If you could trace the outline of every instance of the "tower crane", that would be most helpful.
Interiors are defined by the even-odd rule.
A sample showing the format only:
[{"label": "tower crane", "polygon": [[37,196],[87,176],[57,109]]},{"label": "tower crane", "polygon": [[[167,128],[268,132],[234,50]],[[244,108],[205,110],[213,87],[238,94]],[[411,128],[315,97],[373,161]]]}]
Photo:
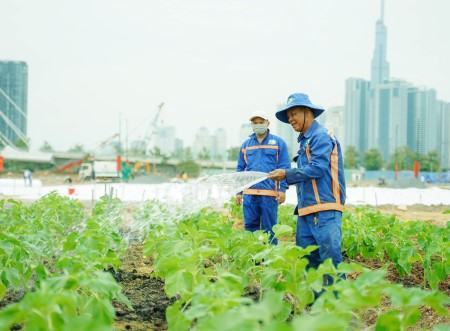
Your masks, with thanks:
[{"label": "tower crane", "polygon": [[164,105],[164,101],[158,105],[158,108],[154,118],[147,128],[145,138],[144,138],[146,146],[146,154],[149,155],[151,154],[151,144],[152,138],[156,132],[157,128],[158,119],[159,119],[162,109]]}]

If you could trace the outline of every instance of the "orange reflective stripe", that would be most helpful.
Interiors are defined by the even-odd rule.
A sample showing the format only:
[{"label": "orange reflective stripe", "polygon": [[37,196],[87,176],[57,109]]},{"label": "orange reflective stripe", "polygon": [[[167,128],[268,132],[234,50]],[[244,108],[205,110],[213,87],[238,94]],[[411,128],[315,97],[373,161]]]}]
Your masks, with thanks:
[{"label": "orange reflective stripe", "polygon": [[251,195],[268,196],[272,196],[276,197],[278,196],[278,192],[274,190],[255,189],[245,189],[242,194]]},{"label": "orange reflective stripe", "polygon": [[298,209],[298,214],[299,216],[303,216],[322,211],[333,210],[341,211],[341,213],[344,209],[344,207],[342,204],[338,203],[320,203],[322,204],[318,204]]},{"label": "orange reflective stripe", "polygon": [[341,203],[340,198],[340,190],[338,174],[338,168],[339,170],[338,161],[338,157],[337,144],[336,144],[331,154],[331,168],[332,186],[333,194],[336,201],[336,203],[340,204]]},{"label": "orange reflective stripe", "polygon": [[[318,204],[321,203],[319,194],[316,180],[314,179],[312,179],[312,185],[316,201]],[[311,161],[311,158],[310,149],[308,145],[305,150],[308,160]]]},{"label": "orange reflective stripe", "polygon": [[[247,159],[247,150],[266,149],[273,149],[278,151],[280,146],[276,145],[256,145],[254,146],[250,146],[241,150],[243,154],[244,159],[246,163],[247,164],[248,164]],[[277,162],[278,160],[278,152],[277,153]]]},{"label": "orange reflective stripe", "polygon": [[278,150],[279,148],[279,146],[277,145],[254,145],[256,146],[251,146],[247,147],[247,150],[264,149],[273,149]]},{"label": "orange reflective stripe", "polygon": [[[314,192],[315,197],[317,204],[310,206],[298,209],[298,215],[302,216],[322,211],[331,210],[343,211],[344,207],[341,203],[340,195],[339,176],[339,167],[338,160],[339,158],[338,153],[337,144],[336,142],[330,157],[330,163],[332,182],[332,187],[333,195],[336,201],[332,203],[331,202],[323,203],[320,202],[316,180],[312,178],[312,184]],[[307,146],[305,150],[308,160],[311,161],[311,155],[309,146]]]},{"label": "orange reflective stripe", "polygon": [[246,149],[243,148],[241,151],[242,151],[245,163],[248,164],[247,160]]}]

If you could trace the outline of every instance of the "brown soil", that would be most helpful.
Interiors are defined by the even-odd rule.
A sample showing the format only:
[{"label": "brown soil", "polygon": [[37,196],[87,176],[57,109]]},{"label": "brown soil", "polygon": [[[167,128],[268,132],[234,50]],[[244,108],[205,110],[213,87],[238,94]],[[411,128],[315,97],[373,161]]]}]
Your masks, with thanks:
[{"label": "brown soil", "polygon": [[[384,205],[376,207],[376,209],[383,213],[388,214],[392,214],[396,216],[401,220],[408,221],[415,220],[424,221],[428,221],[436,225],[441,226],[445,226],[450,220],[450,214],[444,214],[445,211],[450,211],[450,206],[446,205],[432,206],[419,205],[405,206]],[[351,206],[346,206],[346,210],[352,211],[357,207]]]},{"label": "brown soil", "polygon": [[131,246],[126,256],[123,261],[122,269],[116,272],[112,272],[115,278],[122,287],[123,292],[131,302],[133,310],[115,302],[116,314],[116,320],[115,327],[119,330],[133,330],[137,331],[152,330],[167,330],[167,325],[165,315],[165,309],[174,301],[166,297],[164,290],[164,282],[150,275],[152,271],[151,262],[143,258],[142,246]]},{"label": "brown soil", "polygon": [[[419,287],[429,289],[429,287],[425,286],[423,275],[423,267],[418,263],[414,265],[410,275],[401,276],[395,267],[392,263],[388,265],[385,263],[378,261],[368,261],[361,258],[356,258],[354,261],[374,270],[387,266],[387,272],[386,279],[393,283],[399,283],[406,287]],[[417,324],[408,330],[429,330],[440,324],[450,323],[450,319],[439,315],[431,309],[426,307],[420,307],[421,314],[421,318]],[[368,325],[374,325],[378,314],[373,311],[369,311],[365,317],[365,323]],[[441,282],[439,288],[445,295],[450,295],[450,276],[445,281]],[[385,300],[380,308],[381,312],[385,311],[389,305],[389,301]],[[359,276],[356,272],[347,277],[353,280]]]},{"label": "brown soil", "polygon": [[23,291],[17,291],[7,290],[5,295],[1,301],[0,299],[0,310],[10,304],[17,302],[21,300],[25,294],[26,293],[22,290]]}]

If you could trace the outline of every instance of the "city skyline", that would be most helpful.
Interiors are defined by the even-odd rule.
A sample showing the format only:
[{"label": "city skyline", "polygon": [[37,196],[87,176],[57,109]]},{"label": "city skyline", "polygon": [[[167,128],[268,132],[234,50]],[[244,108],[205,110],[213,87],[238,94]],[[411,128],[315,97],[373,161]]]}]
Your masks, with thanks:
[{"label": "city skyline", "polygon": [[423,155],[433,152],[437,152],[444,168],[450,167],[448,162],[450,149],[440,142],[446,137],[450,126],[450,122],[439,125],[444,120],[449,120],[446,113],[448,101],[440,100],[434,88],[418,87],[413,83],[402,79],[390,77],[390,67],[387,58],[388,45],[387,41],[388,35],[387,28],[384,22],[384,16],[385,0],[380,0],[380,16],[376,22],[375,35],[375,44],[371,64],[371,70],[370,81],[360,78],[347,78],[346,83],[346,89],[344,114],[344,150],[351,146],[355,148],[361,158],[370,148],[379,150],[384,161],[389,162],[398,148],[408,147],[412,151]]},{"label": "city skyline", "polygon": [[[35,150],[47,139],[56,149],[66,149],[78,143],[90,148],[117,131],[119,114],[128,120],[130,129],[153,116],[156,106],[163,101],[168,105],[162,115],[164,125],[175,126],[185,146],[192,145],[195,131],[200,126],[225,127],[231,146],[238,146],[239,128],[253,110],[260,109],[271,114],[271,128],[276,128],[275,107],[294,91],[308,92],[315,102],[328,108],[344,104],[345,79],[352,73],[355,77],[370,77],[370,59],[374,42],[373,24],[379,17],[379,1],[307,1],[303,2],[287,1],[281,5],[265,1],[257,3],[236,1],[212,4],[205,1],[181,2],[176,3],[136,1],[133,6],[116,1],[76,2],[46,0],[38,3],[6,0],[0,6],[0,35],[2,39],[2,58],[24,60],[29,64],[29,133]],[[387,12],[383,20],[389,28],[389,61],[391,76],[404,78],[417,84],[435,88],[439,99],[450,100],[449,83],[450,67],[446,60],[450,55],[450,46],[443,41],[450,26],[445,14],[450,8],[448,1],[400,1],[386,1]]]}]

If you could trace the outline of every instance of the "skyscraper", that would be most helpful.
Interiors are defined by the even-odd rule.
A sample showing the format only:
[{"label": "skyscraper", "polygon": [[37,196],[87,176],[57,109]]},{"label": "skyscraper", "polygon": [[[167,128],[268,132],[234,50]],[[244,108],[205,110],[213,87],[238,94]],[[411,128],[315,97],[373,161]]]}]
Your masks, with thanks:
[{"label": "skyscraper", "polygon": [[390,79],[389,70],[389,64],[386,59],[387,49],[387,29],[384,23],[384,0],[381,0],[380,18],[376,21],[376,29],[375,44],[371,66],[371,82],[361,79],[349,78],[346,82],[345,108],[344,112],[345,132],[344,149],[349,146],[355,146],[359,153],[363,154],[367,149],[374,148],[379,149],[386,163],[398,147],[407,147],[414,151],[423,155],[436,150],[443,158],[446,154],[447,149],[441,145],[441,141],[445,141],[446,128],[450,126],[450,116],[442,109],[446,109],[445,103],[438,103],[435,89],[419,88],[405,81],[396,79]]},{"label": "skyscraper", "polygon": [[161,126],[156,129],[155,140],[155,146],[159,148],[162,155],[170,156],[174,154],[176,149],[176,132],[175,127],[171,126]]},{"label": "skyscraper", "polygon": [[440,119],[441,119],[440,123],[439,134],[438,142],[440,142],[439,150],[441,158],[441,168],[445,169],[450,170],[450,125],[449,127],[450,119],[450,103],[442,101],[439,101]]},{"label": "skyscraper", "polygon": [[21,141],[27,143],[27,97],[28,75],[28,68],[26,62],[16,61],[0,61],[0,144],[13,146]]},{"label": "skyscraper", "polygon": [[426,154],[431,151],[438,151],[438,140],[437,142],[438,134],[439,112],[435,89],[417,88],[412,91],[410,96],[414,103],[414,108],[415,134],[415,150],[421,154]]},{"label": "skyscraper", "polygon": [[346,87],[345,104],[343,118],[345,129],[345,135],[343,143],[344,150],[349,146],[353,146],[360,154],[364,153],[368,146],[368,137],[369,125],[368,121],[369,111],[370,83],[364,79],[354,78],[350,78],[346,80]]},{"label": "skyscraper", "polygon": [[211,156],[213,160],[224,160],[226,159],[227,137],[225,129],[221,128],[217,128],[219,129],[216,129],[212,137]]},{"label": "skyscraper", "polygon": [[402,147],[407,145],[408,103],[408,94],[410,85],[406,82],[401,80],[394,80],[376,85],[371,91],[371,99],[369,121],[372,125],[369,126],[368,148],[379,148],[384,160],[388,160],[398,147]]},{"label": "skyscraper", "polygon": [[384,0],[381,0],[381,4],[380,17],[376,23],[376,31],[375,46],[372,59],[371,68],[371,82],[372,86],[382,83],[389,80],[389,64],[386,59],[387,51],[387,28],[384,23]]},{"label": "skyscraper", "polygon": [[197,130],[194,141],[192,151],[195,158],[198,158],[199,156],[211,158],[212,141],[212,137],[207,127],[202,127]]},{"label": "skyscraper", "polygon": [[329,107],[319,118],[322,124],[327,128],[329,132],[337,138],[342,146],[344,143],[344,131],[343,129],[344,125],[343,120],[344,122],[343,114],[344,116],[344,107],[340,106],[333,107]]},{"label": "skyscraper", "polygon": [[245,123],[241,125],[239,133],[239,145],[253,133],[250,123]]}]

